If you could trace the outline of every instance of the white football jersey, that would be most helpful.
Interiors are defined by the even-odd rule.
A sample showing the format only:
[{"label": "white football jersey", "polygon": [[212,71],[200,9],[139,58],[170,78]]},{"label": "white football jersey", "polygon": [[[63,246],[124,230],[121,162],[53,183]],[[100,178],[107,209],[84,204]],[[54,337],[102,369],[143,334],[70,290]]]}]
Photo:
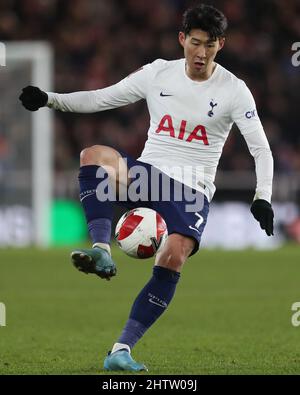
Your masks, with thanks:
[{"label": "white football jersey", "polygon": [[160,169],[175,179],[204,193],[210,201],[215,193],[214,181],[219,160],[226,140],[233,124],[235,122],[245,138],[251,153],[255,157],[257,178],[256,198],[271,200],[273,169],[273,161],[268,142],[258,115],[253,97],[245,83],[223,67],[217,63],[211,78],[201,82],[191,80],[186,74],[185,59],[170,61],[159,59],[133,73],[118,83],[110,87],[93,91],[64,94],[48,93],[49,97],[48,106],[62,111],[91,112],[101,111],[118,107],[143,99],[147,101],[150,117],[150,126],[148,130],[148,138],[139,160],[150,164]]}]

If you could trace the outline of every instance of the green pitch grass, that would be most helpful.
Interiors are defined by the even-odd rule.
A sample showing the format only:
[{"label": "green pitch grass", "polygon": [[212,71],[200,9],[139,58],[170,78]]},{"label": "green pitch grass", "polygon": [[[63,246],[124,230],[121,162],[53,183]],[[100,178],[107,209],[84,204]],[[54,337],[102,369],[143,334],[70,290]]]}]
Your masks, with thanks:
[{"label": "green pitch grass", "polygon": [[[175,298],[166,312],[135,348],[133,354],[135,359],[146,364],[150,374],[300,374],[300,327],[293,327],[291,323],[291,305],[300,300],[300,248],[291,246],[272,252],[245,251],[241,252],[202,251],[187,262]],[[114,247],[114,256],[118,266],[118,276],[109,282],[92,275],[85,275],[74,269],[69,260],[70,249],[61,249],[45,251],[33,249],[9,249],[0,251],[0,302],[6,303],[7,327],[0,327],[0,374],[106,374],[102,367],[104,356],[118,337],[127,317],[133,300],[151,273],[152,261],[139,261],[127,258],[120,250]]]}]

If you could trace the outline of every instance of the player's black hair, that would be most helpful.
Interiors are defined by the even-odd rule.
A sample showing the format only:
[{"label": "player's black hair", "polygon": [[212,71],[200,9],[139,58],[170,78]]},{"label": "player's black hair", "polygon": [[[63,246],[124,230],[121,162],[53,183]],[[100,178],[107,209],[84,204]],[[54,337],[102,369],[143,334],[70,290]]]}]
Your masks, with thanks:
[{"label": "player's black hair", "polygon": [[214,7],[209,5],[202,4],[198,4],[186,10],[183,15],[182,31],[188,36],[192,29],[200,29],[208,33],[211,39],[216,40],[217,38],[224,37],[228,24],[226,16],[220,11]]}]

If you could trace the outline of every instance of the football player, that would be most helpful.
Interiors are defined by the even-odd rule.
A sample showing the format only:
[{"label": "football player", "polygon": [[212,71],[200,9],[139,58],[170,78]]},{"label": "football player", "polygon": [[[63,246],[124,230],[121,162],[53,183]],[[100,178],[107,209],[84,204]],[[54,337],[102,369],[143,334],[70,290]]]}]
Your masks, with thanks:
[{"label": "football player", "polygon": [[[33,111],[45,106],[62,111],[89,113],[107,110],[127,105],[142,99],[146,100],[150,116],[148,138],[141,156],[136,160],[110,147],[98,145],[87,147],[81,152],[79,177],[80,199],[86,215],[89,231],[93,244],[91,249],[78,249],[72,253],[72,261],[79,270],[109,279],[116,274],[116,266],[111,257],[110,245],[113,201],[99,201],[97,194],[99,168],[104,169],[116,187],[128,185],[132,180],[129,170],[141,165],[149,176],[154,169],[167,177],[173,188],[168,202],[163,200],[142,202],[128,200],[122,203],[129,208],[144,206],[152,208],[159,212],[167,223],[169,236],[163,249],[157,254],[152,276],[134,301],[128,320],[119,338],[104,362],[104,368],[108,370],[142,371],[146,366],[133,360],[130,350],[167,308],[173,297],[183,265],[191,255],[197,252],[203,230],[207,221],[209,206],[215,192],[214,179],[223,147],[233,124],[237,125],[244,138],[255,161],[257,184],[251,208],[252,213],[268,236],[273,235],[273,212],[271,204],[273,169],[272,154],[251,93],[245,83],[214,60],[224,46],[227,20],[223,13],[211,6],[201,4],[188,9],[183,15],[183,25],[178,38],[184,52],[184,58],[170,61],[159,59],[144,66],[115,85],[101,89],[63,94],[42,91],[37,87],[27,86],[19,97],[26,109]],[[193,211],[186,209],[187,203],[184,195],[180,202],[175,197],[175,191],[183,186],[193,192],[195,198],[203,203]],[[180,171],[185,167],[190,167],[194,182]],[[203,176],[198,177],[200,168]]]}]

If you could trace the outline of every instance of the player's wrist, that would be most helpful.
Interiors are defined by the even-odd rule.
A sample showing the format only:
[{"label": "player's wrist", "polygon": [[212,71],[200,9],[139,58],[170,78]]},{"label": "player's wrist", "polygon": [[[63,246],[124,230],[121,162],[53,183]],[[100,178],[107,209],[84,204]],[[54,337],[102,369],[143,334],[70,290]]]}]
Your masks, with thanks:
[{"label": "player's wrist", "polygon": [[51,107],[53,103],[54,99],[54,97],[55,93],[51,92],[45,92],[47,95],[47,101],[46,106]]},{"label": "player's wrist", "polygon": [[40,102],[41,106],[39,107],[45,107],[47,105],[48,101],[48,94],[46,92],[42,91],[41,90]]},{"label": "player's wrist", "polygon": [[264,200],[271,204],[272,196],[270,192],[264,191],[259,191],[261,192],[256,192],[255,196],[254,197],[253,201],[260,200]]},{"label": "player's wrist", "polygon": [[257,208],[270,208],[272,207],[271,203],[267,201],[264,199],[258,199],[253,201],[251,206],[251,210]]}]

